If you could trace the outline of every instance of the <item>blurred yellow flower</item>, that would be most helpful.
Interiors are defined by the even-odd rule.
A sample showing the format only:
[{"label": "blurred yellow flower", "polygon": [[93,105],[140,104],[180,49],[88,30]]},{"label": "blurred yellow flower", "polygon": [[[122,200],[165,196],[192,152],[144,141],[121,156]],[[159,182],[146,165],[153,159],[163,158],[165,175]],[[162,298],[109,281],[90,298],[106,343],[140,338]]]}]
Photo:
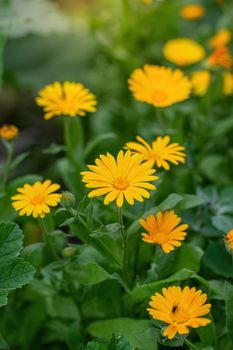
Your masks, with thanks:
[{"label": "blurred yellow flower", "polygon": [[188,20],[197,20],[201,18],[205,15],[205,10],[204,6],[203,6],[199,4],[189,4],[184,6],[183,6],[180,11],[180,16],[185,19]]},{"label": "blurred yellow flower", "polygon": [[191,39],[187,38],[176,38],[178,39],[169,40],[165,45],[163,49],[163,53],[165,57],[167,60],[180,66],[185,66],[193,64],[198,62],[202,60],[205,56],[205,51],[203,47],[198,43]]},{"label": "blurred yellow flower", "polygon": [[87,112],[95,112],[97,103],[95,95],[91,93],[89,89],[86,88],[80,83],[65,81],[63,84],[59,82],[55,82],[46,86],[38,92],[38,96],[36,100],[37,105],[43,107],[45,113],[44,118],[49,119],[56,116],[67,116],[71,117],[80,116],[85,116]]},{"label": "blurred yellow flower", "polygon": [[51,180],[46,180],[43,182],[37,181],[32,185],[26,184],[22,187],[17,189],[18,194],[11,197],[12,201],[12,206],[18,211],[20,216],[24,215],[28,216],[32,215],[35,218],[39,217],[44,218],[46,213],[47,215],[50,211],[50,207],[54,207],[59,204],[61,195],[58,193],[53,193],[61,187],[57,184],[52,184]]},{"label": "blurred yellow flower", "polygon": [[145,4],[150,4],[154,1],[152,0],[143,0],[141,1]]},{"label": "blurred yellow flower", "polygon": [[223,91],[224,95],[229,96],[227,95],[232,95],[233,93],[233,74],[229,72],[224,72],[223,75]]},{"label": "blurred yellow flower", "polygon": [[152,143],[152,145],[148,144],[142,137],[138,136],[136,138],[138,142],[130,142],[126,143],[125,148],[130,150],[134,153],[138,153],[143,155],[145,160],[151,160],[155,163],[158,168],[162,167],[166,170],[170,170],[170,166],[168,162],[178,165],[180,163],[185,163],[185,159],[186,155],[182,152],[186,147],[181,146],[177,143],[170,143],[170,137],[168,136],[161,137],[161,136],[157,137]]},{"label": "blurred yellow flower", "polygon": [[191,288],[187,286],[183,289],[177,286],[170,286],[170,287],[162,289],[162,294],[156,293],[153,295],[149,304],[151,306],[147,310],[154,319],[165,322],[168,326],[163,331],[163,335],[171,339],[175,337],[177,333],[181,334],[189,334],[189,327],[196,328],[208,325],[212,320],[202,317],[210,312],[211,304],[206,304],[207,295],[200,290],[196,290],[196,287]]},{"label": "blurred yellow flower", "polygon": [[226,234],[225,239],[225,240],[227,244],[228,249],[231,251],[233,251],[233,229],[232,229]]},{"label": "blurred yellow flower", "polygon": [[158,212],[156,216],[150,215],[145,219],[140,219],[139,221],[141,225],[148,233],[142,233],[142,240],[148,243],[155,244],[159,244],[165,253],[169,253],[175,249],[175,247],[179,247],[187,234],[185,231],[189,226],[186,224],[179,225],[182,219],[179,217],[172,211],[165,211],[164,213]]},{"label": "blurred yellow flower", "polygon": [[196,71],[192,73],[191,77],[191,81],[193,89],[194,94],[200,96],[201,96],[205,95],[209,87],[211,76],[210,72],[207,70],[203,70],[199,71]]},{"label": "blurred yellow flower", "polygon": [[214,51],[207,59],[207,64],[211,67],[216,68],[219,66],[224,67],[222,68],[228,69],[232,67],[233,63],[233,59],[230,53],[228,48],[225,46],[218,46]]},{"label": "blurred yellow flower", "polygon": [[153,162],[149,161],[143,162],[143,156],[138,154],[133,154],[129,151],[125,152],[121,151],[118,154],[116,159],[110,154],[100,156],[95,162],[96,165],[88,165],[89,171],[82,172],[83,180],[86,184],[86,187],[94,189],[88,195],[89,198],[105,195],[104,204],[106,205],[115,200],[118,207],[122,207],[125,199],[130,205],[133,205],[135,200],[142,202],[145,198],[149,198],[150,194],[147,190],[154,190],[157,188],[149,182],[153,181],[159,178],[154,175],[155,171],[153,168]]},{"label": "blurred yellow flower", "polygon": [[208,43],[210,47],[214,49],[220,46],[226,46],[230,41],[232,37],[232,33],[229,30],[225,29],[221,29],[210,39]]},{"label": "blurred yellow flower", "polygon": [[0,138],[7,141],[13,141],[17,136],[19,131],[17,127],[14,125],[3,125],[0,129]]},{"label": "blurred yellow flower", "polygon": [[130,90],[136,100],[144,102],[151,104],[156,107],[165,107],[170,106],[176,103],[188,99],[191,92],[191,84],[188,78],[184,75],[182,71],[178,69],[173,70],[169,68],[161,66],[149,65],[145,65],[141,70],[141,68],[135,69],[128,81]]}]

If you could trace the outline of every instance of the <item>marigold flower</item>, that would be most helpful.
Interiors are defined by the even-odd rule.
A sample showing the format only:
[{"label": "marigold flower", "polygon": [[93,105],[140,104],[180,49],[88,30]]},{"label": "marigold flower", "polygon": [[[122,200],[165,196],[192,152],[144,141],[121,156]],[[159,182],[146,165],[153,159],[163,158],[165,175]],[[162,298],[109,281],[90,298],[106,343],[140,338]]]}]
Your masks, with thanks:
[{"label": "marigold flower", "polygon": [[12,201],[12,206],[18,211],[20,216],[24,215],[28,216],[32,215],[35,218],[39,217],[44,218],[46,213],[47,215],[50,211],[50,207],[54,207],[58,205],[61,195],[58,193],[53,193],[61,187],[57,184],[52,184],[51,180],[46,180],[43,182],[38,181],[31,185],[26,183],[23,187],[16,189],[19,193],[11,197]]},{"label": "marigold flower", "polygon": [[188,20],[197,20],[203,17],[205,13],[205,7],[199,4],[190,4],[182,7],[180,11],[180,16],[185,19]]},{"label": "marigold flower", "polygon": [[83,180],[86,184],[86,187],[94,189],[89,193],[88,197],[91,198],[98,196],[106,195],[103,203],[106,205],[115,200],[118,207],[123,207],[124,199],[131,205],[133,205],[135,200],[143,202],[143,198],[149,198],[150,194],[147,190],[154,190],[156,187],[149,182],[153,181],[159,178],[154,175],[155,171],[153,168],[153,162],[149,161],[143,162],[143,156],[136,154],[132,155],[130,151],[125,152],[121,151],[118,154],[116,160],[111,154],[101,155],[95,161],[95,165],[88,165],[89,171],[82,172]]},{"label": "marigold flower", "polygon": [[187,38],[178,38],[169,41],[166,43],[163,49],[163,53],[165,57],[167,60],[180,66],[185,66],[193,64],[198,62],[202,60],[205,56],[205,51],[203,47],[198,43],[191,39]]},{"label": "marigold flower", "polygon": [[230,53],[228,48],[225,46],[218,46],[214,51],[208,58],[207,61],[208,65],[214,68],[220,66],[226,69],[228,69],[232,67],[233,63],[233,59]]},{"label": "marigold flower", "polygon": [[140,225],[149,233],[142,233],[142,240],[148,243],[155,244],[159,244],[165,253],[169,253],[177,247],[181,246],[181,240],[182,242],[187,234],[185,231],[189,226],[186,224],[179,225],[182,219],[179,217],[172,211],[165,211],[164,213],[158,212],[156,216],[150,215],[145,219],[139,219]]},{"label": "marigold flower", "polygon": [[191,77],[191,81],[193,89],[194,94],[200,96],[201,96],[205,95],[209,87],[211,76],[210,72],[207,70],[203,70],[199,71],[196,71],[192,73]]},{"label": "marigold flower", "polygon": [[208,43],[210,47],[214,49],[220,46],[226,46],[230,41],[232,37],[232,35],[230,31],[226,29],[221,29],[210,39]]},{"label": "marigold flower", "polygon": [[145,102],[151,104],[156,107],[165,107],[170,106],[176,103],[188,99],[191,92],[191,85],[188,78],[184,75],[182,71],[178,69],[173,70],[169,68],[161,66],[149,65],[145,65],[142,69],[140,68],[136,69],[132,74],[128,81],[130,90],[133,94],[134,98],[139,101]]},{"label": "marigold flower", "polygon": [[40,90],[37,98],[36,99],[36,103],[40,106],[44,108],[45,115],[44,116],[45,119],[50,119],[56,116],[67,116],[71,117],[80,116],[85,116],[87,112],[96,112],[96,104],[97,104],[95,95],[93,94],[86,88],[80,83],[65,81],[63,84],[59,82],[55,82],[46,86]]},{"label": "marigold flower", "polygon": [[202,317],[210,312],[211,304],[205,304],[208,296],[200,290],[196,290],[196,287],[191,288],[187,286],[183,289],[177,286],[170,286],[170,287],[162,289],[162,293],[156,293],[151,297],[150,306],[147,310],[153,318],[164,322],[169,325],[163,330],[163,335],[168,337],[168,339],[172,339],[176,336],[177,332],[180,334],[189,334],[189,327],[193,328],[197,328],[201,326],[207,326],[212,320]]},{"label": "marigold flower", "polygon": [[233,94],[233,74],[229,72],[224,72],[223,75],[223,91],[224,95],[228,96]]},{"label": "marigold flower", "polygon": [[3,125],[0,129],[0,138],[4,139],[2,140],[10,141],[14,140],[17,136],[19,131],[17,127],[14,125]]},{"label": "marigold flower", "polygon": [[170,170],[170,166],[168,162],[178,165],[180,163],[185,163],[185,159],[186,155],[182,152],[186,147],[181,146],[177,143],[170,143],[170,137],[168,136],[161,137],[161,136],[157,137],[155,141],[152,142],[152,145],[149,145],[142,137],[138,136],[136,138],[138,142],[127,142],[125,148],[130,150],[134,153],[138,153],[143,155],[145,160],[152,160],[157,167],[162,167],[166,170]]},{"label": "marigold flower", "polygon": [[232,229],[226,234],[225,239],[227,246],[227,248],[231,251],[233,251],[233,229]]}]

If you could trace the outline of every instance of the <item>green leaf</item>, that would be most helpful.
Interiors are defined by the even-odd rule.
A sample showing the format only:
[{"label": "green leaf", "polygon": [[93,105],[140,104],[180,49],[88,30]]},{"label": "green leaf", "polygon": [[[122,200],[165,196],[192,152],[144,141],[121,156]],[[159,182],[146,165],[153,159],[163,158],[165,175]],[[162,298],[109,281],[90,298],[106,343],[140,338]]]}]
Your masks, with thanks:
[{"label": "green leaf", "polygon": [[23,242],[23,237],[22,232],[18,225],[15,224],[10,222],[0,222],[0,262],[1,264],[6,262],[18,256],[22,248]]},{"label": "green leaf", "polygon": [[2,86],[2,82],[3,70],[4,69],[3,64],[3,53],[5,45],[6,39],[4,38],[6,37],[1,34],[0,35],[0,87]]},{"label": "green leaf", "polygon": [[97,136],[86,145],[83,158],[85,160],[89,155],[98,145],[99,144],[106,140],[112,139],[116,139],[117,137],[118,136],[114,133],[104,133],[106,134],[99,135]]},{"label": "green leaf", "polygon": [[31,281],[35,272],[35,268],[29,263],[25,261],[22,260],[24,259],[15,258],[15,259],[6,263],[0,265],[0,290],[10,290],[15,289],[21,287]]},{"label": "green leaf", "polygon": [[212,346],[215,348],[216,342],[216,331],[214,321],[212,316],[210,315],[211,316],[206,317],[211,319],[211,323],[206,326],[197,328],[197,332],[201,341],[203,347],[207,347]]},{"label": "green leaf", "polygon": [[87,263],[75,263],[69,266],[68,272],[79,282],[82,284],[87,285],[92,285],[97,284],[102,282],[110,277],[109,273],[96,263],[94,262],[91,262]]},{"label": "green leaf", "polygon": [[6,305],[7,303],[7,299],[8,301],[7,296],[8,298],[8,293],[5,291],[0,291],[0,307]]},{"label": "green leaf", "polygon": [[128,318],[116,318],[102,321],[98,321],[90,324],[87,330],[90,335],[97,338],[109,340],[112,336],[112,334],[120,334],[126,337],[132,347],[138,348],[141,350],[156,350],[157,348],[156,339],[158,342],[159,335],[158,331],[154,328],[151,327],[151,320],[144,320]]},{"label": "green leaf", "polygon": [[55,155],[63,151],[65,151],[66,147],[62,145],[59,145],[54,143],[52,144],[48,147],[42,151],[45,154],[51,155]]},{"label": "green leaf", "polygon": [[232,229],[233,225],[233,218],[229,216],[225,215],[216,215],[218,216],[213,216],[211,219],[211,221],[214,227],[223,232],[226,233]]},{"label": "green leaf", "polygon": [[213,272],[217,275],[227,278],[233,278],[232,261],[231,256],[226,250],[225,246],[223,244],[213,243],[212,241],[205,252],[203,259],[203,263]]},{"label": "green leaf", "polygon": [[91,341],[93,342],[89,342],[85,348],[85,350],[107,350],[107,346],[96,341]]},{"label": "green leaf", "polygon": [[208,281],[209,283],[211,295],[211,299],[222,300],[224,300],[224,281],[218,280],[210,280]]},{"label": "green leaf", "polygon": [[199,206],[205,203],[203,198],[200,197],[196,195],[189,194],[185,194],[183,195],[182,196],[183,200],[180,202],[179,206],[179,210],[184,210],[189,209],[194,207]]},{"label": "green leaf", "polygon": [[233,285],[229,283],[226,280],[225,284],[224,293],[225,299],[225,303],[226,321],[227,333],[230,340],[233,346]]},{"label": "green leaf", "polygon": [[11,171],[13,170],[25,160],[30,154],[30,152],[27,152],[19,154],[17,157],[15,157],[11,163],[10,169]]},{"label": "green leaf", "polygon": [[10,349],[9,345],[8,344],[4,338],[2,336],[0,332],[0,349]]}]

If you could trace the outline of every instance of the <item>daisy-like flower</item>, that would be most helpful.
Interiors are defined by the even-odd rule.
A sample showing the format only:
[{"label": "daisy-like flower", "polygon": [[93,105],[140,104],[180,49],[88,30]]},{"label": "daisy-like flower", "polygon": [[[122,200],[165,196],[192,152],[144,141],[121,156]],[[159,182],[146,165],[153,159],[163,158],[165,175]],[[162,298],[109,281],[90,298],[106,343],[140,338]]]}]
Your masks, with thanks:
[{"label": "daisy-like flower", "polygon": [[210,72],[207,70],[203,70],[199,71],[196,71],[192,73],[191,77],[191,81],[193,89],[194,94],[200,96],[201,96],[205,95],[209,87],[211,76]]},{"label": "daisy-like flower", "polygon": [[187,99],[191,92],[191,84],[188,78],[184,75],[182,71],[178,69],[173,70],[167,67],[151,65],[145,65],[142,69],[140,68],[136,69],[132,74],[128,81],[130,90],[136,100],[148,103],[156,107],[167,107]]},{"label": "daisy-like flower", "polygon": [[223,91],[224,95],[229,96],[233,94],[233,74],[229,72],[224,72],[223,75]]},{"label": "daisy-like flower", "polygon": [[191,39],[187,38],[178,38],[169,41],[164,45],[163,52],[164,56],[167,60],[180,66],[187,66],[196,63],[200,62],[205,56],[205,51],[203,47],[198,43]]},{"label": "daisy-like flower", "polygon": [[53,193],[60,188],[60,185],[51,182],[51,180],[46,180],[43,182],[38,181],[31,185],[26,183],[23,187],[16,189],[19,193],[15,195],[11,198],[12,200],[12,205],[14,209],[18,211],[20,216],[24,215],[28,216],[32,215],[35,218],[44,218],[46,214],[50,213],[50,207],[54,207],[59,204],[61,195],[58,193]]},{"label": "daisy-like flower", "polygon": [[228,249],[231,251],[233,251],[233,229],[232,229],[226,234],[225,239],[225,241]]},{"label": "daisy-like flower", "polygon": [[227,46],[218,46],[214,51],[207,59],[207,64],[211,67],[216,68],[219,66],[220,66],[226,69],[230,69],[233,65],[233,60],[232,55],[231,55]]},{"label": "daisy-like flower", "polygon": [[19,131],[17,127],[14,125],[3,125],[0,129],[0,138],[7,141],[13,141],[17,136]]},{"label": "daisy-like flower", "polygon": [[65,81],[63,84],[59,82],[55,82],[46,86],[38,92],[38,96],[36,100],[37,105],[43,107],[45,113],[44,117],[46,120],[56,116],[66,116],[70,117],[81,116],[85,116],[87,112],[96,112],[96,104],[97,104],[95,95],[92,93],[80,83]]},{"label": "daisy-like flower", "polygon": [[230,41],[232,37],[232,35],[230,31],[226,29],[221,29],[211,38],[210,39],[208,43],[210,47],[214,49],[220,46],[226,46]]},{"label": "daisy-like flower", "polygon": [[157,137],[155,141],[152,142],[152,145],[148,144],[142,137],[138,136],[136,138],[138,142],[130,142],[126,143],[125,148],[130,150],[134,153],[138,153],[143,155],[145,160],[152,160],[154,164],[158,167],[162,167],[166,170],[170,170],[170,166],[168,162],[178,165],[180,163],[185,163],[185,159],[186,155],[182,152],[186,147],[181,146],[177,143],[170,143],[170,137],[168,136],[161,137],[161,136]]},{"label": "daisy-like flower", "polygon": [[173,339],[177,333],[182,334],[189,334],[189,327],[196,328],[208,325],[211,321],[210,319],[202,317],[210,312],[211,304],[206,304],[207,295],[200,290],[196,290],[196,287],[191,288],[187,286],[183,289],[177,286],[170,286],[170,287],[162,289],[162,293],[156,293],[153,295],[149,304],[151,306],[147,310],[154,319],[165,322],[168,326],[164,330],[162,334],[170,339]]},{"label": "daisy-like flower", "polygon": [[149,233],[142,233],[142,240],[148,243],[155,244],[159,244],[165,253],[169,253],[175,249],[175,247],[179,247],[187,234],[185,231],[189,226],[186,224],[179,225],[182,219],[179,217],[172,211],[165,211],[164,213],[158,212],[156,216],[150,215],[145,219],[140,219],[139,221],[140,225]]},{"label": "daisy-like flower", "polygon": [[205,15],[205,9],[202,5],[198,4],[190,4],[182,7],[180,11],[180,16],[185,19],[188,20],[192,21],[193,20],[197,20],[201,18]]},{"label": "daisy-like flower", "polygon": [[149,198],[150,194],[148,190],[155,190],[156,187],[153,184],[149,183],[159,178],[154,175],[155,171],[153,168],[153,162],[149,161],[143,162],[143,156],[138,154],[133,154],[129,151],[125,152],[121,151],[118,154],[116,159],[110,154],[104,155],[100,155],[98,159],[95,162],[96,165],[88,165],[89,171],[85,171],[80,174],[83,176],[83,182],[86,183],[86,187],[92,189],[88,196],[90,198],[105,195],[104,204],[106,205],[115,200],[118,207],[122,207],[125,199],[130,205],[133,205],[135,200],[143,202],[144,198]]}]

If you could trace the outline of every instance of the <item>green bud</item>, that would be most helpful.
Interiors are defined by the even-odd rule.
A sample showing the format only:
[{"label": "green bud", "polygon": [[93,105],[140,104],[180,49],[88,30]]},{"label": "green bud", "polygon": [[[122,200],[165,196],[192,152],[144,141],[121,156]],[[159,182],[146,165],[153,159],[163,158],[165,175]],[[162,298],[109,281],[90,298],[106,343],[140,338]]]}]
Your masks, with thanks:
[{"label": "green bud", "polygon": [[73,194],[67,191],[63,192],[62,194],[60,203],[62,207],[66,209],[70,209],[75,207],[76,202],[75,198]]},{"label": "green bud", "polygon": [[73,247],[69,246],[68,246],[64,248],[63,251],[63,256],[68,258],[74,255],[75,251],[75,249]]}]

